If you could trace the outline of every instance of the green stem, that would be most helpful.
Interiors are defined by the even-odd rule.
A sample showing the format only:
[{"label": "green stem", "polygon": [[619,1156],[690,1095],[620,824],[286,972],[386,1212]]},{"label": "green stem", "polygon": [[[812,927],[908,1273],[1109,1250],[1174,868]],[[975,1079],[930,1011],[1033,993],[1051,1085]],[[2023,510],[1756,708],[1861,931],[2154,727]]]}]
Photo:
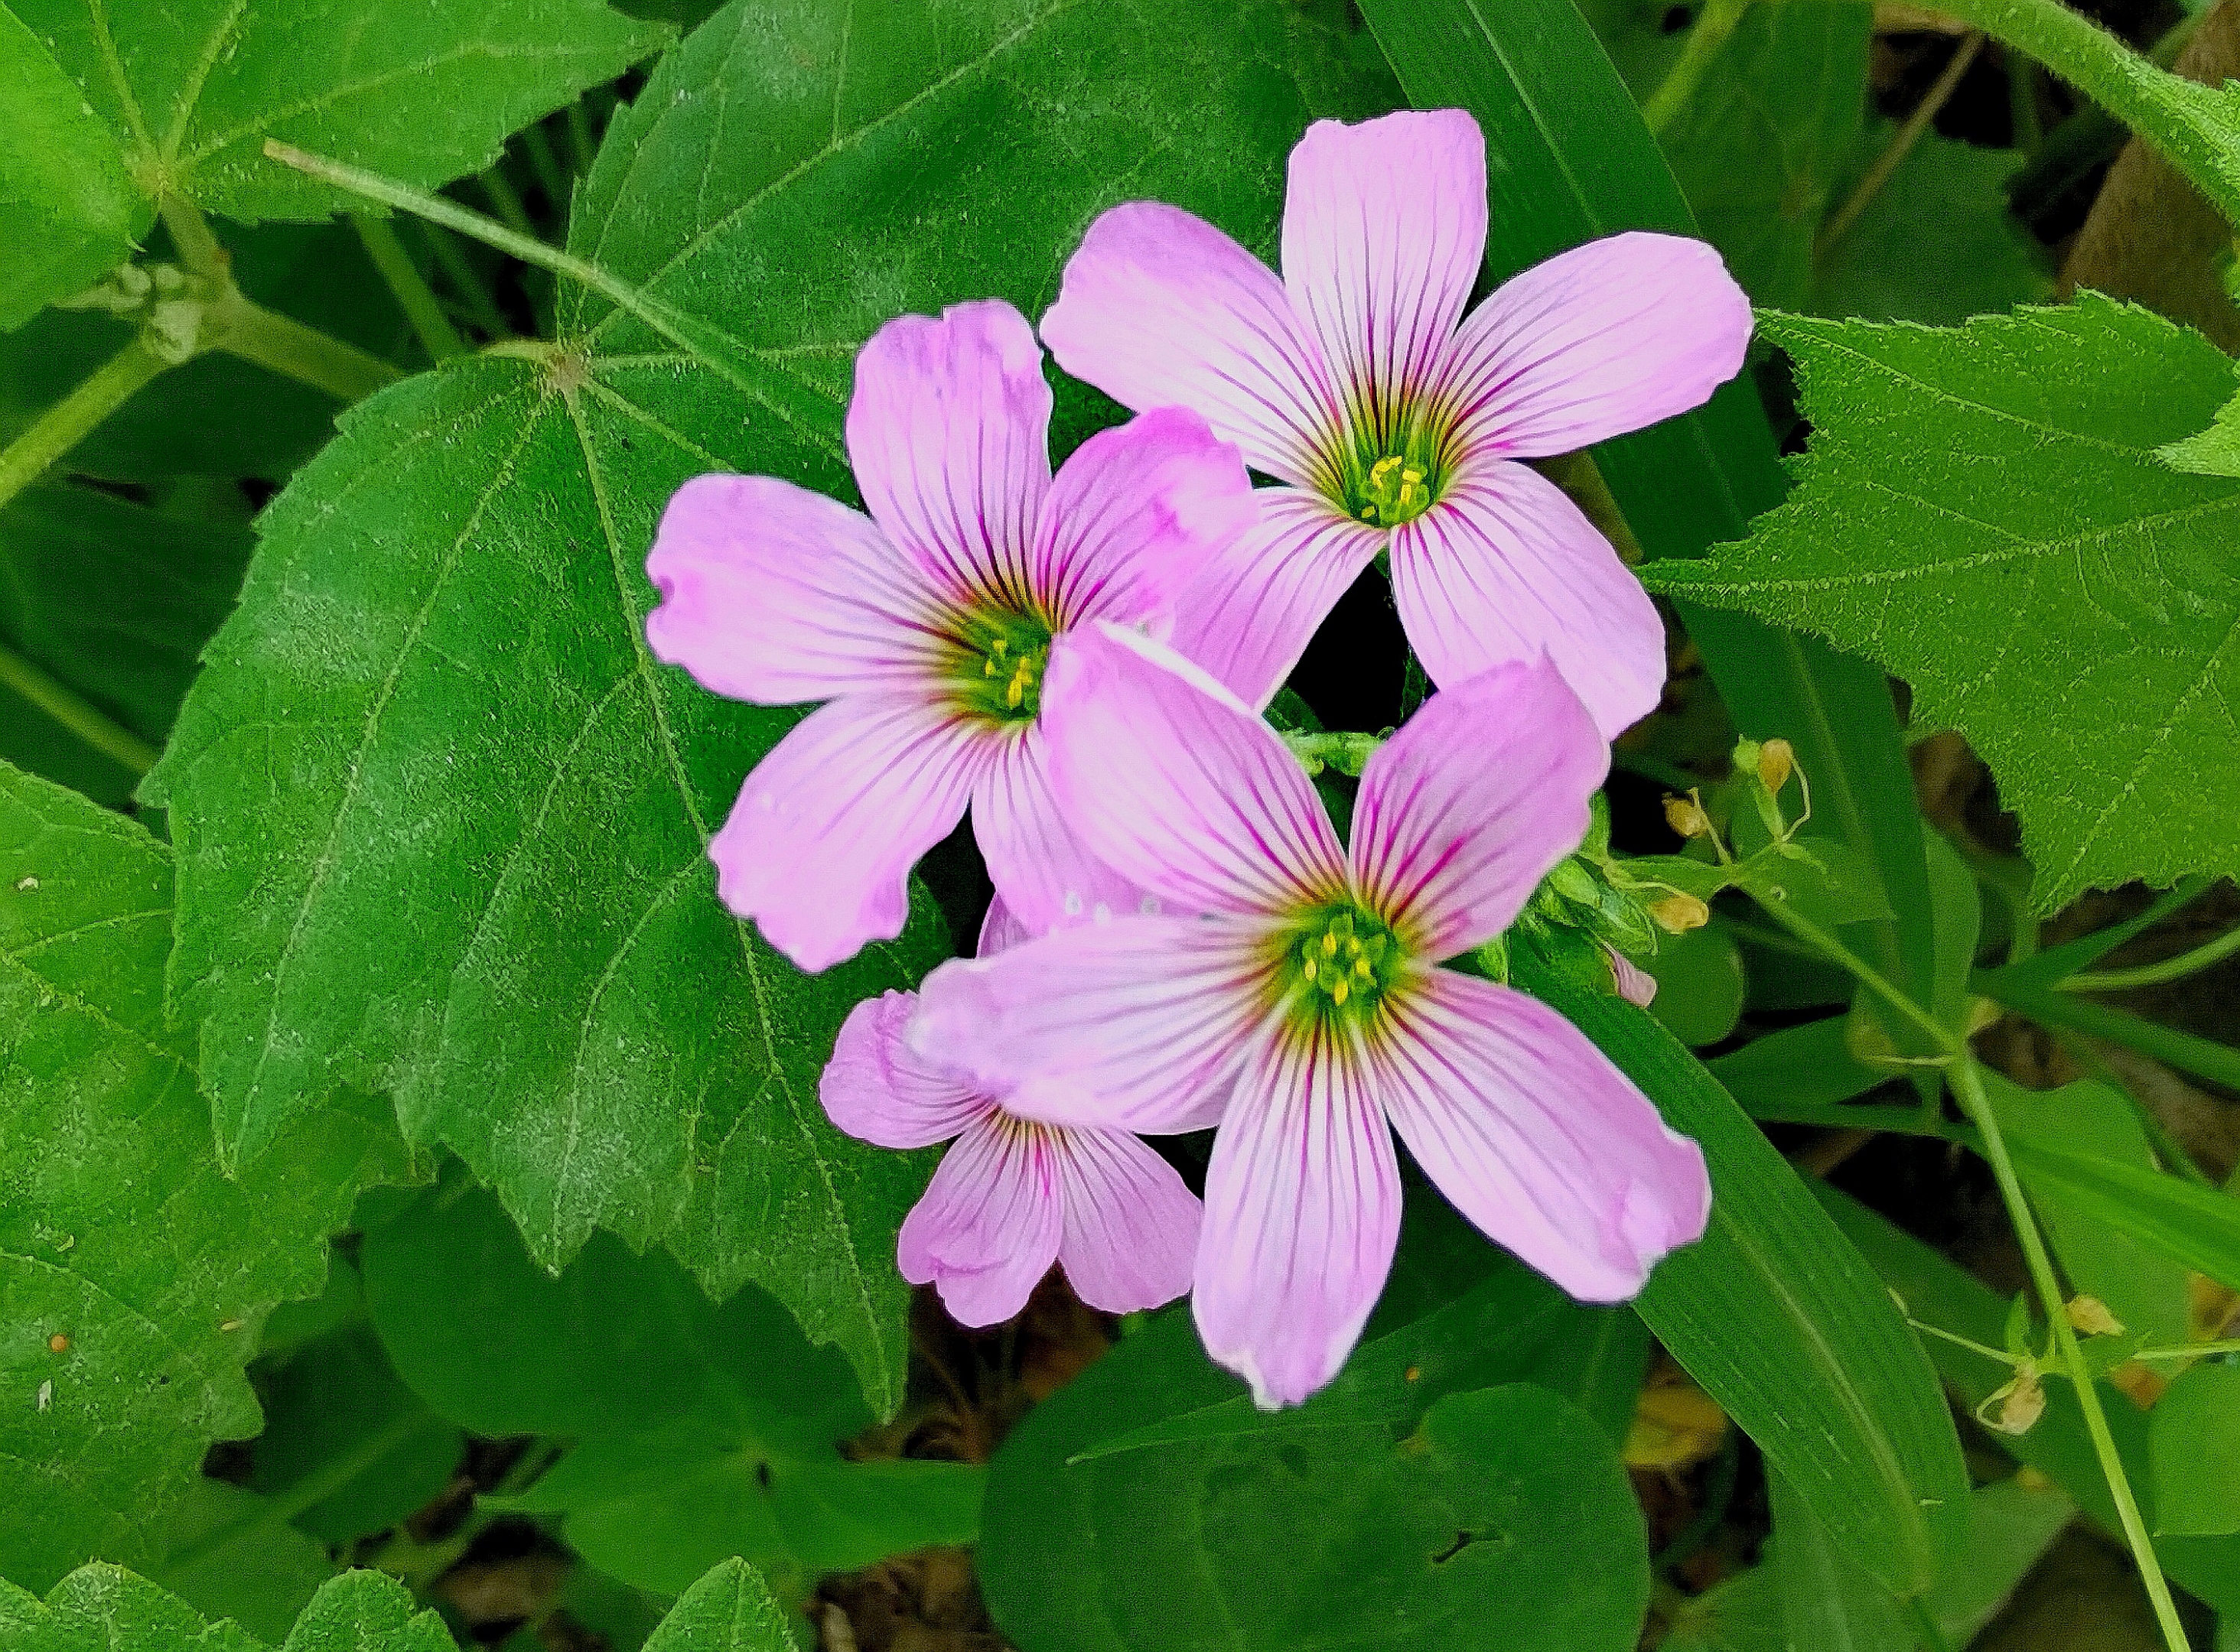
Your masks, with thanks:
[{"label": "green stem", "polygon": [[2056,0],[1940,0],[1941,10],[2032,57],[2083,92],[2157,148],[2213,202],[2230,222],[2240,223],[2240,150],[2230,142],[2230,104],[2222,91],[2167,74],[2097,23]]},{"label": "green stem", "polygon": [[4,647],[0,645],[0,686],[11,689],[88,745],[139,776],[148,773],[160,755],[157,748],[123,727],[43,669]]},{"label": "green stem", "polygon": [[2014,1356],[1930,1323],[1909,1317],[1907,1323],[1915,1329],[1963,1349],[2012,1369],[2017,1362]]},{"label": "green stem", "polygon": [[2208,968],[2240,951],[2240,926],[2177,956],[2130,969],[2074,974],[2057,984],[2064,992],[2117,992],[2175,981]]},{"label": "green stem", "polygon": [[171,237],[181,264],[187,270],[213,281],[230,280],[230,256],[217,240],[202,212],[190,203],[168,194],[160,201],[159,212]]},{"label": "green stem", "polygon": [[226,309],[224,323],[215,342],[216,347],[317,389],[345,403],[354,403],[405,376],[391,363],[283,315],[238,296]]},{"label": "green stem", "polygon": [[565,123],[576,170],[579,176],[589,176],[596,157],[597,144],[592,133],[589,113],[583,101],[579,101],[568,106],[565,114]]},{"label": "green stem", "polygon": [[422,224],[438,265],[479,328],[493,341],[510,336],[511,329],[454,234],[435,223]]},{"label": "green stem", "polygon": [[137,391],[173,364],[150,349],[137,333],[117,353],[0,450],[0,505],[3,505],[45,472]]},{"label": "green stem", "polygon": [[1999,970],[1976,975],[1971,983],[1974,989],[2033,1020],[2050,1027],[2063,1028],[2130,1048],[2175,1068],[2230,1088],[2240,1088],[2240,1050],[2208,1038],[2163,1025],[2094,1001],[2010,980]]},{"label": "green stem", "polygon": [[1963,42],[1930,90],[1884,146],[1848,198],[1823,227],[1814,243],[1813,255],[1816,259],[1824,259],[1877,196],[1945,104],[1982,50],[1985,36],[1975,30]]},{"label": "green stem", "polygon": [[2107,1422],[2097,1384],[2066,1316],[2065,1299],[2018,1179],[1977,1069],[1963,1045],[1952,1071],[1955,1094],[1963,1112],[1983,1134],[1984,1152],[2007,1206],[2030,1272],[2048,1316],[2057,1350],[2070,1378],[2097,1455],[2170,1652],[2190,1652],[2190,1641],[2178,1615]]},{"label": "green stem", "polygon": [[2134,1351],[2129,1357],[2138,1360],[2177,1359],[2240,1352],[2240,1339],[2221,1339],[2197,1343],[2139,1349]]},{"label": "green stem", "polygon": [[1692,98],[1711,63],[1754,0],[1709,0],[1688,35],[1681,54],[1641,110],[1651,132],[1661,138],[1670,123]]},{"label": "green stem", "polygon": [[2036,954],[2030,957],[1989,973],[2003,984],[2033,988],[2050,987],[2072,973],[2086,968],[2135,936],[2171,916],[2211,888],[2217,880],[2199,876],[2182,879],[2141,914]]},{"label": "green stem", "polygon": [[561,166],[556,152],[543,127],[540,124],[527,127],[520,136],[532,169],[556,217],[564,217],[569,200],[567,177]]},{"label": "green stem", "polygon": [[[517,234],[525,237],[535,238],[535,226],[518,193],[503,173],[501,165],[494,165],[478,176],[478,180],[500,218]],[[276,159],[286,158],[273,153],[272,140],[268,140],[266,154]]]},{"label": "green stem", "polygon": [[439,362],[463,354],[466,348],[388,220],[368,212],[352,212],[350,218],[377,270],[389,287],[431,359]]}]

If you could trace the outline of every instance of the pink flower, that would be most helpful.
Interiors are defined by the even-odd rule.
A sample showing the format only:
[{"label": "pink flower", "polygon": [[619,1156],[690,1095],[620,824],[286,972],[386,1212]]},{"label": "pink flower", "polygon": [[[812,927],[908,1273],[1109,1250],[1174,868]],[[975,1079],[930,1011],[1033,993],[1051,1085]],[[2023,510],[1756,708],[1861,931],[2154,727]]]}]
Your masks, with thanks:
[{"label": "pink flower", "polygon": [[1639,1008],[1648,1009],[1654,1001],[1658,987],[1657,980],[1623,954],[1605,943],[1604,949],[1611,969],[1615,989],[1618,996]]},{"label": "pink flower", "polygon": [[1037,713],[1051,640],[1094,618],[1165,632],[1177,594],[1254,515],[1242,459],[1194,414],[1168,408],[1090,438],[1052,478],[1046,445],[1052,400],[1030,328],[1009,304],[987,301],[888,323],[862,349],[845,435],[869,516],[771,476],[703,476],[680,489],[664,513],[647,567],[663,599],[646,621],[651,650],[720,695],[769,705],[826,699],[758,764],[710,847],[723,899],[804,969],[821,969],[902,930],[910,866],[972,807],[976,832],[997,889],[1033,930],[1106,908],[1131,910],[1140,894],[1090,860],[1058,817],[1049,790],[1049,744]]},{"label": "pink flower", "polygon": [[[956,1138],[899,1233],[898,1260],[902,1275],[913,1283],[934,1283],[951,1316],[968,1327],[992,1324],[1015,1316],[1055,1260],[1063,1267],[1077,1295],[1091,1306],[1121,1314],[1158,1306],[1188,1291],[1202,1209],[1172,1167],[1132,1134],[1122,1129],[1048,1124],[1018,1116],[963,1076],[917,1055],[903,1040],[915,995],[891,991],[858,1004],[844,1024],[820,1084],[823,1106],[839,1129],[881,1146],[911,1149]],[[983,926],[979,952],[985,958],[1024,937],[997,900]]]},{"label": "pink flower", "polygon": [[1091,850],[1187,916],[1135,916],[1051,935],[991,959],[950,963],[927,979],[910,1038],[930,1057],[1004,1089],[1010,1111],[1053,1123],[1165,1131],[1226,1104],[1210,1160],[1194,1307],[1208,1351],[1246,1376],[1263,1407],[1302,1400],[1338,1370],[1381,1289],[1395,1249],[1401,1204],[1393,1127],[1447,1197],[1482,1229],[1583,1300],[1630,1298],[1659,1256],[1701,1235],[1710,1196],[1702,1156],[1583,1035],[1536,999],[1437,964],[1504,930],[1548,870],[1583,837],[1609,756],[1585,708],[1546,662],[1501,666],[1437,695],[1370,760],[1361,782],[1350,849],[1343,849],[1307,778],[1275,734],[1233,696],[1170,649],[1108,626],[1072,635],[1052,658],[1047,712],[1059,752],[1058,795]]},{"label": "pink flower", "polygon": [[1739,369],[1752,323],[1748,302],[1708,244],[1663,235],[1622,233],[1563,253],[1513,278],[1463,318],[1488,228],[1484,143],[1467,112],[1403,112],[1357,125],[1317,122],[1291,154],[1279,277],[1206,222],[1163,203],[1129,203],[1101,216],[1070,262],[1041,333],[1063,368],[1132,407],[1195,407],[1259,470],[1287,483],[1263,503],[1263,530],[1233,549],[1187,605],[1175,643],[1257,705],[1274,692],[1334,602],[1380,550],[1388,550],[1394,594],[1409,638],[1435,684],[1453,688],[1494,664],[1551,657],[1608,737],[1653,709],[1664,677],[1663,633],[1652,604],[1599,533],[1557,488],[1517,461],[1581,449],[1697,406]]}]

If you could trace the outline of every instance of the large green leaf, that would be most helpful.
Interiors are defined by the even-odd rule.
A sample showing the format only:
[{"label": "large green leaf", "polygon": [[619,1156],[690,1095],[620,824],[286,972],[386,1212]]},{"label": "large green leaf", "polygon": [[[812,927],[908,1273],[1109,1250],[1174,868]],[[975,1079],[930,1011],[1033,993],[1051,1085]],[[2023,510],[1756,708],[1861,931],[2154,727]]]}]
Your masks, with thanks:
[{"label": "large green leaf", "polygon": [[1264,1416],[1202,1354],[1186,1310],[1161,1316],[1030,1414],[997,1455],[978,1556],[979,1576],[999,1627],[1024,1652],[1231,1652],[1257,1648],[1374,1646],[1398,1651],[1477,1643],[1490,1623],[1514,1652],[1625,1652],[1639,1635],[1647,1579],[1644,1539],[1609,1435],[1565,1398],[1521,1376],[1563,1379],[1547,1355],[1597,1322],[1513,1265],[1446,1309],[1364,1344],[1336,1385],[1295,1410]]},{"label": "large green leaf", "polygon": [[[90,1564],[63,1578],[43,1601],[0,1579],[0,1634],[11,1652],[264,1652],[265,1644],[230,1622],[207,1623],[195,1609],[151,1582],[112,1566]],[[457,1652],[456,1642],[434,1611],[421,1611],[405,1586],[380,1572],[354,1569],[323,1584],[287,1634],[281,1652]],[[712,1569],[688,1589],[646,1642],[645,1652],[796,1652],[784,1615],[752,1569],[734,1559]]]},{"label": "large green leaf", "polygon": [[1901,1595],[1924,1589],[1937,1576],[1938,1550],[1962,1515],[1967,1483],[1955,1431],[1932,1370],[1887,1293],[1813,1202],[1797,1176],[1706,1070],[1645,1013],[1615,997],[1568,982],[1523,960],[1518,979],[1578,1024],[1659,1106],[1670,1123],[1703,1147],[1714,1189],[1710,1227],[1703,1239],[1661,1262],[1636,1306],[1653,1333],[1750,1436],[1851,1560]]},{"label": "large green leaf", "polygon": [[14,14],[0,5],[0,244],[8,250],[0,265],[0,330],[15,327],[49,302],[83,287],[123,256],[147,211],[125,170],[122,149],[47,49]]},{"label": "large green leaf", "polygon": [[595,0],[437,0],[406,7],[365,0],[310,6],[278,0],[9,0],[15,12],[74,81],[83,105],[99,115],[123,149],[124,169],[146,197],[175,196],[241,220],[320,217],[356,204],[332,189],[264,159],[261,145],[268,136],[430,186],[478,170],[497,158],[505,137],[656,50],[668,31],[624,17]]},{"label": "large green leaf", "polygon": [[797,1325],[765,1294],[750,1288],[717,1308],[668,1256],[633,1256],[613,1237],[598,1235],[557,1279],[533,1265],[507,1216],[486,1193],[448,1184],[368,1234],[361,1254],[374,1326],[405,1380],[443,1416],[483,1435],[562,1435],[576,1441],[566,1457],[507,1508],[564,1516],[570,1544],[602,1571],[639,1588],[674,1595],[724,1555],[743,1555],[790,1587],[927,1544],[968,1542],[976,1533],[983,1475],[979,1468],[932,1461],[847,1461],[839,1448],[872,1420],[837,1349],[813,1349]]},{"label": "large green leaf", "polygon": [[570,236],[575,250],[642,280],[693,327],[716,365],[571,295],[564,347],[513,346],[396,388],[352,410],[339,438],[271,507],[239,611],[219,636],[148,796],[169,801],[182,856],[183,909],[174,1003],[205,1029],[205,1075],[227,1151],[251,1154],[307,1096],[343,1076],[395,1091],[410,1132],[450,1143],[503,1196],[541,1262],[558,1266],[602,1223],[639,1245],[663,1239],[720,1295],[753,1278],[852,1358],[876,1409],[897,1403],[906,1352],[893,1234],[923,1173],[919,1162],[839,1137],[816,1104],[815,1081],[846,1009],[937,956],[931,923],[814,981],[798,975],[718,905],[703,849],[745,773],[791,724],[792,714],[727,704],[650,661],[640,625],[653,595],[640,570],[657,513],[683,479],[713,470],[773,472],[843,489],[837,436],[853,349],[888,316],[997,292],[1037,306],[1090,216],[1123,196],[1165,196],[1208,211],[1257,245],[1272,238],[1285,150],[1347,79],[1340,43],[1282,0],[1204,8],[1184,28],[1123,8],[917,0],[844,10],[738,2],[670,56],[609,134]]},{"label": "large green leaf", "polygon": [[242,1374],[265,1316],[279,1300],[317,1293],[326,1263],[324,1236],[345,1223],[358,1187],[402,1172],[402,1153],[384,1109],[348,1101],[317,1101],[302,1110],[272,1154],[233,1181],[222,1176],[210,1139],[208,1106],[195,1089],[193,1037],[166,1029],[161,991],[170,928],[170,855],[139,826],[50,784],[0,767],[0,1573],[43,1588],[92,1554],[137,1563],[162,1544],[157,1526],[213,1440],[250,1437],[261,1426],[257,1404]]},{"label": "large green leaf", "polygon": [[1752,538],[1704,562],[1662,563],[1646,575],[1662,590],[1814,630],[1875,658],[1913,683],[1917,723],[1959,729],[1992,767],[2038,869],[2033,900],[2050,910],[2087,887],[2240,869],[2240,820],[2226,804],[2240,782],[2240,585],[2232,579],[2229,548],[2240,516],[2240,483],[2171,470],[2153,450],[2206,425],[2233,390],[2233,364],[2204,339],[2145,310],[2085,294],[2072,306],[1981,318],[1953,330],[1770,316],[1761,326],[1793,354],[1814,436],[1795,498],[1759,522]]},{"label": "large green leaf", "polygon": [[2149,1441],[2153,1475],[2154,1530],[2160,1535],[2224,1535],[2240,1531],[2240,1369],[2203,1363],[2181,1373],[2157,1401],[2151,1416]]},{"label": "large green leaf", "polygon": [[[1697,229],[1672,175],[1593,33],[1570,0],[1363,0],[1363,9],[1417,107],[1463,106],[1481,122],[1494,157],[1489,263],[1503,276],[1597,236],[1633,228],[1694,235]],[[1738,726],[1748,734],[1790,739],[1809,776],[1824,826],[1871,859],[1896,919],[1862,926],[1856,943],[1887,974],[1925,999],[1933,971],[1929,890],[1920,818],[1891,698],[1877,667],[1740,616],[1683,604],[1682,615]],[[1594,456],[1637,538],[1653,556],[1692,556],[1743,531],[1750,517],[1779,502],[1785,485],[1771,432],[1747,377],[1723,386],[1703,409],[1597,448]]]}]

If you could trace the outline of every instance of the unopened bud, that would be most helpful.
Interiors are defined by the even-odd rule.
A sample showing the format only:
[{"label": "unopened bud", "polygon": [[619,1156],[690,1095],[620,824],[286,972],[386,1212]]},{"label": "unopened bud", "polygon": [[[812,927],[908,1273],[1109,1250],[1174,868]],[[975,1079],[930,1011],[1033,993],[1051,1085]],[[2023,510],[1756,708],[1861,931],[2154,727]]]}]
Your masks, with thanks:
[{"label": "unopened bud", "polygon": [[1677,935],[1702,927],[1709,922],[1710,909],[1705,902],[1692,895],[1677,891],[1650,904],[1647,909],[1651,917],[1668,933]]},{"label": "unopened bud", "polygon": [[1670,826],[1680,837],[1690,839],[1709,833],[1711,829],[1708,816],[1695,795],[1687,796],[1668,796],[1663,800],[1664,814]]},{"label": "unopened bud", "polygon": [[2018,1368],[2015,1377],[1987,1398],[1977,1415],[1990,1429],[2011,1436],[2023,1435],[2041,1418],[2046,1407],[2046,1396],[2034,1363],[2025,1359]]},{"label": "unopened bud", "polygon": [[1756,766],[1758,776],[1770,792],[1778,794],[1792,772],[1795,765],[1794,751],[1790,743],[1780,737],[1764,742],[1760,749]]},{"label": "unopened bud", "polygon": [[2125,1329],[2101,1299],[2088,1294],[2080,1294],[2069,1301],[2065,1307],[2065,1315],[2073,1330],[2083,1336],[2121,1336]]},{"label": "unopened bud", "polygon": [[1567,900],[1583,907],[1592,909],[1599,904],[1599,887],[1593,875],[1575,859],[1566,859],[1553,869],[1548,877],[1549,887]]},{"label": "unopened bud", "polygon": [[1615,989],[1620,997],[1639,1008],[1647,1009],[1655,998],[1658,984],[1656,979],[1634,963],[1622,953],[1606,944],[1604,948],[1612,973]]}]

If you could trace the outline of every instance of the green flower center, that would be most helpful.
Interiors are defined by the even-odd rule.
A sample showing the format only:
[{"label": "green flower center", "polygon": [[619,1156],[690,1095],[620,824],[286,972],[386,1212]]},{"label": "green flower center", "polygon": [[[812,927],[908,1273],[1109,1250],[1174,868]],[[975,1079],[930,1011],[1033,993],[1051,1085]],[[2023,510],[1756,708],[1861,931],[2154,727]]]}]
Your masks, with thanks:
[{"label": "green flower center", "polygon": [[1283,1001],[1307,1016],[1318,1019],[1371,1017],[1398,977],[1406,956],[1397,938],[1388,927],[1350,900],[1311,911],[1285,939],[1283,955]]},{"label": "green flower center", "polygon": [[1030,723],[1038,713],[1040,687],[1053,635],[1051,627],[1038,616],[1019,610],[990,608],[976,612],[963,622],[957,637],[958,651],[952,669],[959,696],[967,712],[997,724]]},{"label": "green flower center", "polygon": [[1385,528],[1396,527],[1423,514],[1438,499],[1451,467],[1447,451],[1447,422],[1416,409],[1357,431],[1351,451],[1341,461],[1334,496],[1356,519]]}]

